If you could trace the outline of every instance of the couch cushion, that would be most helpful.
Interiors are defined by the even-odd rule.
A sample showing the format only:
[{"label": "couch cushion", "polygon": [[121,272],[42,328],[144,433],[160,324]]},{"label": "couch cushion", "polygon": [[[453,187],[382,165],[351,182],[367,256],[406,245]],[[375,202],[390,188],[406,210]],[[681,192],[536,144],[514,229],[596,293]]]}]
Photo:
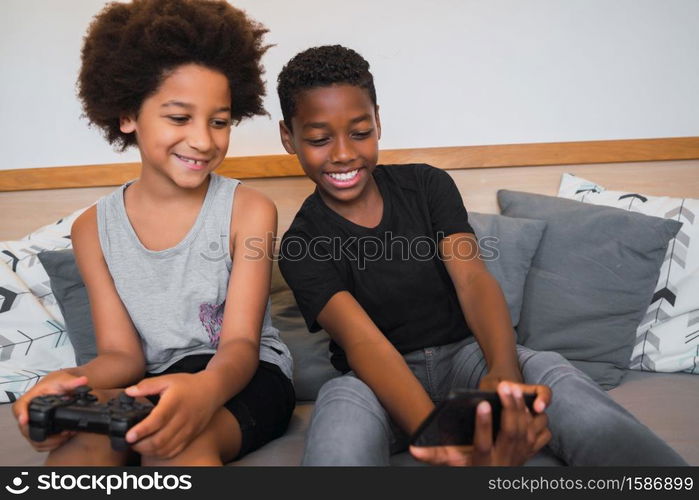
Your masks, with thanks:
[{"label": "couch cushion", "polygon": [[605,388],[611,388],[618,384],[624,369],[628,367],[636,330],[651,300],[668,243],[682,226],[679,222],[628,212],[614,208],[588,205],[555,197],[503,190],[498,192],[498,201],[504,215],[545,220],[547,225],[526,281],[520,322],[517,328],[519,343],[536,350],[558,351]]},{"label": "couch cushion", "polygon": [[42,453],[36,452],[21,434],[17,426],[17,423],[12,413],[12,404],[0,404],[0,435],[2,438],[2,446],[0,446],[0,466],[35,466],[42,465],[46,459],[47,453]]},{"label": "couch cushion", "polygon": [[626,210],[680,221],[684,224],[668,247],[652,301],[636,332],[636,340],[630,363],[632,369],[668,372],[685,371],[699,373],[699,356],[697,350],[699,343],[699,199],[650,196],[634,192],[612,191],[585,179],[564,173],[561,180],[558,196],[596,205],[612,206]]},{"label": "couch cushion", "polygon": [[699,376],[680,373],[658,373],[627,370],[619,386],[607,393],[618,403],[629,411],[680,454],[691,466],[699,466],[699,426],[696,425],[699,412]]}]

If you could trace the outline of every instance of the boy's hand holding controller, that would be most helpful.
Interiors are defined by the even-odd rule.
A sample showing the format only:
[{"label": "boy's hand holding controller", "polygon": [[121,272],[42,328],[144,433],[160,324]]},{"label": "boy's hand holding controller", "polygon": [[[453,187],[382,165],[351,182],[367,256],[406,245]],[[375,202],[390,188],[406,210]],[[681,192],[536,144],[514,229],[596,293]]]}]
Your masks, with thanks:
[{"label": "boy's hand holding controller", "polygon": [[49,436],[45,441],[39,442],[32,441],[29,436],[29,414],[28,409],[30,403],[35,397],[54,394],[57,395],[69,394],[75,389],[80,386],[87,385],[88,381],[87,377],[74,375],[65,370],[58,370],[47,375],[13,404],[13,413],[18,422],[19,428],[21,433],[30,443],[35,450],[41,452],[48,452],[58,447],[75,435],[75,431],[64,431],[58,434]]},{"label": "boy's hand holding controller", "polygon": [[132,444],[132,449],[141,454],[167,460],[177,455],[203,431],[220,406],[214,396],[203,388],[207,387],[201,380],[203,371],[196,374],[180,373],[164,375],[145,379],[133,386],[126,388],[125,391],[129,396],[136,397],[159,395],[159,401],[149,416],[130,429],[126,436],[126,441]]},{"label": "boy's hand holding controller", "polygon": [[[530,386],[508,382],[497,383],[497,391],[503,407],[499,433],[494,443],[492,437],[491,405],[484,401],[478,404],[473,446],[446,446],[424,447],[411,446],[410,450],[415,458],[434,465],[463,466],[514,466],[522,464],[546,444],[550,441],[551,435],[547,428],[547,417],[543,413],[533,416],[526,407],[522,395],[522,388],[543,387],[538,393],[546,402],[550,401],[550,390],[543,386]],[[490,390],[481,384],[480,390]]]}]

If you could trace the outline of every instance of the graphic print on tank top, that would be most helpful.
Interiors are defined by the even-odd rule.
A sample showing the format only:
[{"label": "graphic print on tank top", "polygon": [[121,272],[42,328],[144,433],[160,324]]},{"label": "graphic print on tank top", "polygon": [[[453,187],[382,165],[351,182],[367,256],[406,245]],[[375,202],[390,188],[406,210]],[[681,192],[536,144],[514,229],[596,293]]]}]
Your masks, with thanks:
[{"label": "graphic print on tank top", "polygon": [[225,305],[225,301],[222,303],[217,305],[208,303],[201,304],[199,308],[199,318],[208,335],[210,343],[213,348],[217,348],[220,340],[220,333],[223,317],[223,313]]}]

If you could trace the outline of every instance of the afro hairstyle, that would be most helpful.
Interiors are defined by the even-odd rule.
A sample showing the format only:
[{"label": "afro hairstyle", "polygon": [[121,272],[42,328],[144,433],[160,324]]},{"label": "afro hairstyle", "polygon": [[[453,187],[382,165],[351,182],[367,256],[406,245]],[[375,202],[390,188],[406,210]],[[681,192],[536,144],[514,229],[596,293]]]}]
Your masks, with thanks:
[{"label": "afro hairstyle", "polygon": [[284,122],[288,129],[292,129],[291,121],[296,112],[297,99],[302,92],[315,88],[343,84],[365,88],[375,108],[377,103],[373,77],[369,69],[370,65],[362,56],[352,49],[338,45],[324,46],[313,47],[297,54],[284,66],[277,79],[277,89]]},{"label": "afro hairstyle", "polygon": [[231,95],[232,119],[237,123],[244,118],[266,114],[262,100],[265,94],[261,58],[269,46],[262,43],[266,28],[223,0],[134,0],[129,3],[110,3],[96,15],[88,29],[82,50],[82,65],[78,80],[78,94],[88,121],[102,130],[108,142],[121,150],[136,144],[135,133],[124,134],[119,128],[120,116],[131,114],[137,116],[144,100],[155,92],[170,72],[181,65],[194,63],[222,73],[228,79]]}]

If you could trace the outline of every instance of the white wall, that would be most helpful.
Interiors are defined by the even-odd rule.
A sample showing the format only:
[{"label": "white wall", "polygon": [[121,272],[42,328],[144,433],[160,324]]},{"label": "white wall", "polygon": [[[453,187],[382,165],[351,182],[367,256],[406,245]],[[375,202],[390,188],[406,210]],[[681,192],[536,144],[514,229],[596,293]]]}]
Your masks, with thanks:
[{"label": "white wall", "polygon": [[[230,156],[282,153],[276,125],[280,117],[275,87],[276,77],[284,62],[297,52],[315,44],[341,43],[356,49],[370,61],[376,82],[383,123],[382,148],[392,148],[657,137],[699,136],[699,0],[231,0],[271,30],[266,41],[276,44],[265,57],[268,86],[266,105],[273,118],[255,118],[233,130]],[[88,127],[74,93],[82,37],[92,16],[106,3],[100,0],[1,0],[0,35],[0,139],[1,169],[137,161],[136,151],[115,154],[97,131]]]}]

